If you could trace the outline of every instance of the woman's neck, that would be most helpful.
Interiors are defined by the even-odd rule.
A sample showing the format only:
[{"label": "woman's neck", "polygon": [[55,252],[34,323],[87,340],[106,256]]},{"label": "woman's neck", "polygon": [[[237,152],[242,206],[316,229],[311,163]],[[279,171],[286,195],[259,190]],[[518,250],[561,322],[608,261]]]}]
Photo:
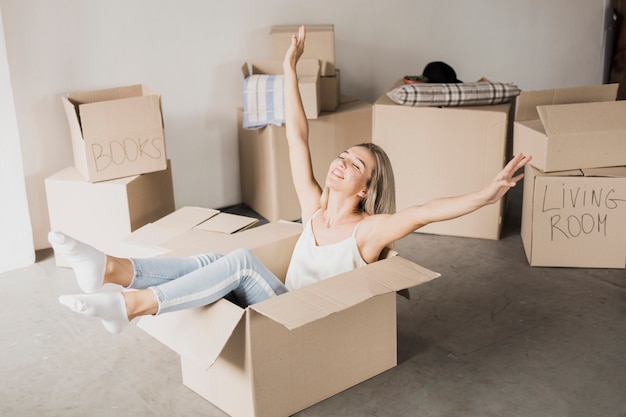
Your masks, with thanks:
[{"label": "woman's neck", "polygon": [[331,228],[331,227],[348,223],[352,223],[356,220],[362,218],[363,213],[358,210],[356,205],[347,199],[340,200],[329,198],[327,206],[323,213],[323,223],[326,228]]}]

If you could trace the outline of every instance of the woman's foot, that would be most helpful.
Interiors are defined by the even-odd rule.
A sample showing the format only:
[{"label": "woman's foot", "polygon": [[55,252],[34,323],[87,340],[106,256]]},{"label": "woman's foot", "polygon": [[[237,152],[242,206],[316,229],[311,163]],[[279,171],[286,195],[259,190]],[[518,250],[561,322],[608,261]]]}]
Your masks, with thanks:
[{"label": "woman's foot", "polygon": [[59,297],[59,302],[75,312],[83,315],[96,317],[102,320],[104,326],[110,333],[119,333],[129,324],[129,320],[124,295],[120,292],[102,292],[104,293],[69,295],[63,295]]},{"label": "woman's foot", "polygon": [[106,254],[61,232],[51,231],[48,236],[48,240],[52,244],[54,251],[63,257],[74,270],[79,287],[86,293],[93,293],[100,289],[104,283],[105,271],[107,259]]}]

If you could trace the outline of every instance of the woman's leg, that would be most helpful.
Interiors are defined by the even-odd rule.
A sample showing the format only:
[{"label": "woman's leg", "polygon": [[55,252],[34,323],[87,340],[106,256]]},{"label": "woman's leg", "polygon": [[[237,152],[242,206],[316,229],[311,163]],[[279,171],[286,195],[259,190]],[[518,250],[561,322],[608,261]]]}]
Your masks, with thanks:
[{"label": "woman's leg", "polygon": [[201,268],[196,270],[178,279],[148,288],[155,293],[158,303],[158,314],[207,305],[216,301],[233,292],[241,304],[245,306],[257,303],[286,292],[286,287],[256,256],[246,249],[238,249]]},{"label": "woman's leg", "polygon": [[253,304],[283,293],[288,290],[249,250],[239,249],[203,267],[178,278],[147,289],[122,293],[104,293],[62,296],[60,302],[76,312],[100,318],[109,332],[118,333],[135,317],[150,314],[158,314],[211,304],[233,291],[240,302],[246,305]]},{"label": "woman's leg", "polygon": [[74,270],[79,287],[86,293],[92,293],[97,291],[105,284],[114,284],[133,289],[142,289],[161,284],[203,267],[220,258],[221,254],[204,254],[182,259],[176,258],[157,258],[133,259],[119,258],[107,255],[91,246],[62,233],[53,231],[49,233],[49,241],[57,253],[63,256]]}]

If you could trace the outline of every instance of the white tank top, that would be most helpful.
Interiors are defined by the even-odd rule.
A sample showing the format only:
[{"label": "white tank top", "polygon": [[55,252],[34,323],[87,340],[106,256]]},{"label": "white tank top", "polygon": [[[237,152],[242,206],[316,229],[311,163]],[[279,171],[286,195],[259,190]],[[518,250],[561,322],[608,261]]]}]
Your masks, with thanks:
[{"label": "white tank top", "polygon": [[295,246],[286,276],[286,287],[291,290],[303,287],[344,272],[349,271],[367,264],[362,258],[359,252],[355,236],[361,221],[356,225],[351,236],[341,241],[331,244],[320,246],[316,243],[312,228],[312,219],[319,213],[319,209],[307,222]]}]

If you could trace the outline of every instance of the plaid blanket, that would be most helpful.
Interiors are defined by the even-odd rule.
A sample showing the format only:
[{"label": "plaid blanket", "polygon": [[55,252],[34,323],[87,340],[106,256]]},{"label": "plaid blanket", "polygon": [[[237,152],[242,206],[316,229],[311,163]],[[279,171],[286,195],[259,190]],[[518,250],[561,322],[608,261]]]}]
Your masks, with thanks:
[{"label": "plaid blanket", "polygon": [[252,129],[266,126],[271,124],[276,125],[280,125],[284,123],[284,75],[265,75],[259,74],[246,77],[244,81],[243,92],[243,127]]},{"label": "plaid blanket", "polygon": [[496,82],[484,81],[472,83],[420,83],[403,85],[392,90],[387,93],[388,97],[397,104],[412,106],[456,106],[489,105],[504,103],[519,95],[521,91],[516,85]]}]

